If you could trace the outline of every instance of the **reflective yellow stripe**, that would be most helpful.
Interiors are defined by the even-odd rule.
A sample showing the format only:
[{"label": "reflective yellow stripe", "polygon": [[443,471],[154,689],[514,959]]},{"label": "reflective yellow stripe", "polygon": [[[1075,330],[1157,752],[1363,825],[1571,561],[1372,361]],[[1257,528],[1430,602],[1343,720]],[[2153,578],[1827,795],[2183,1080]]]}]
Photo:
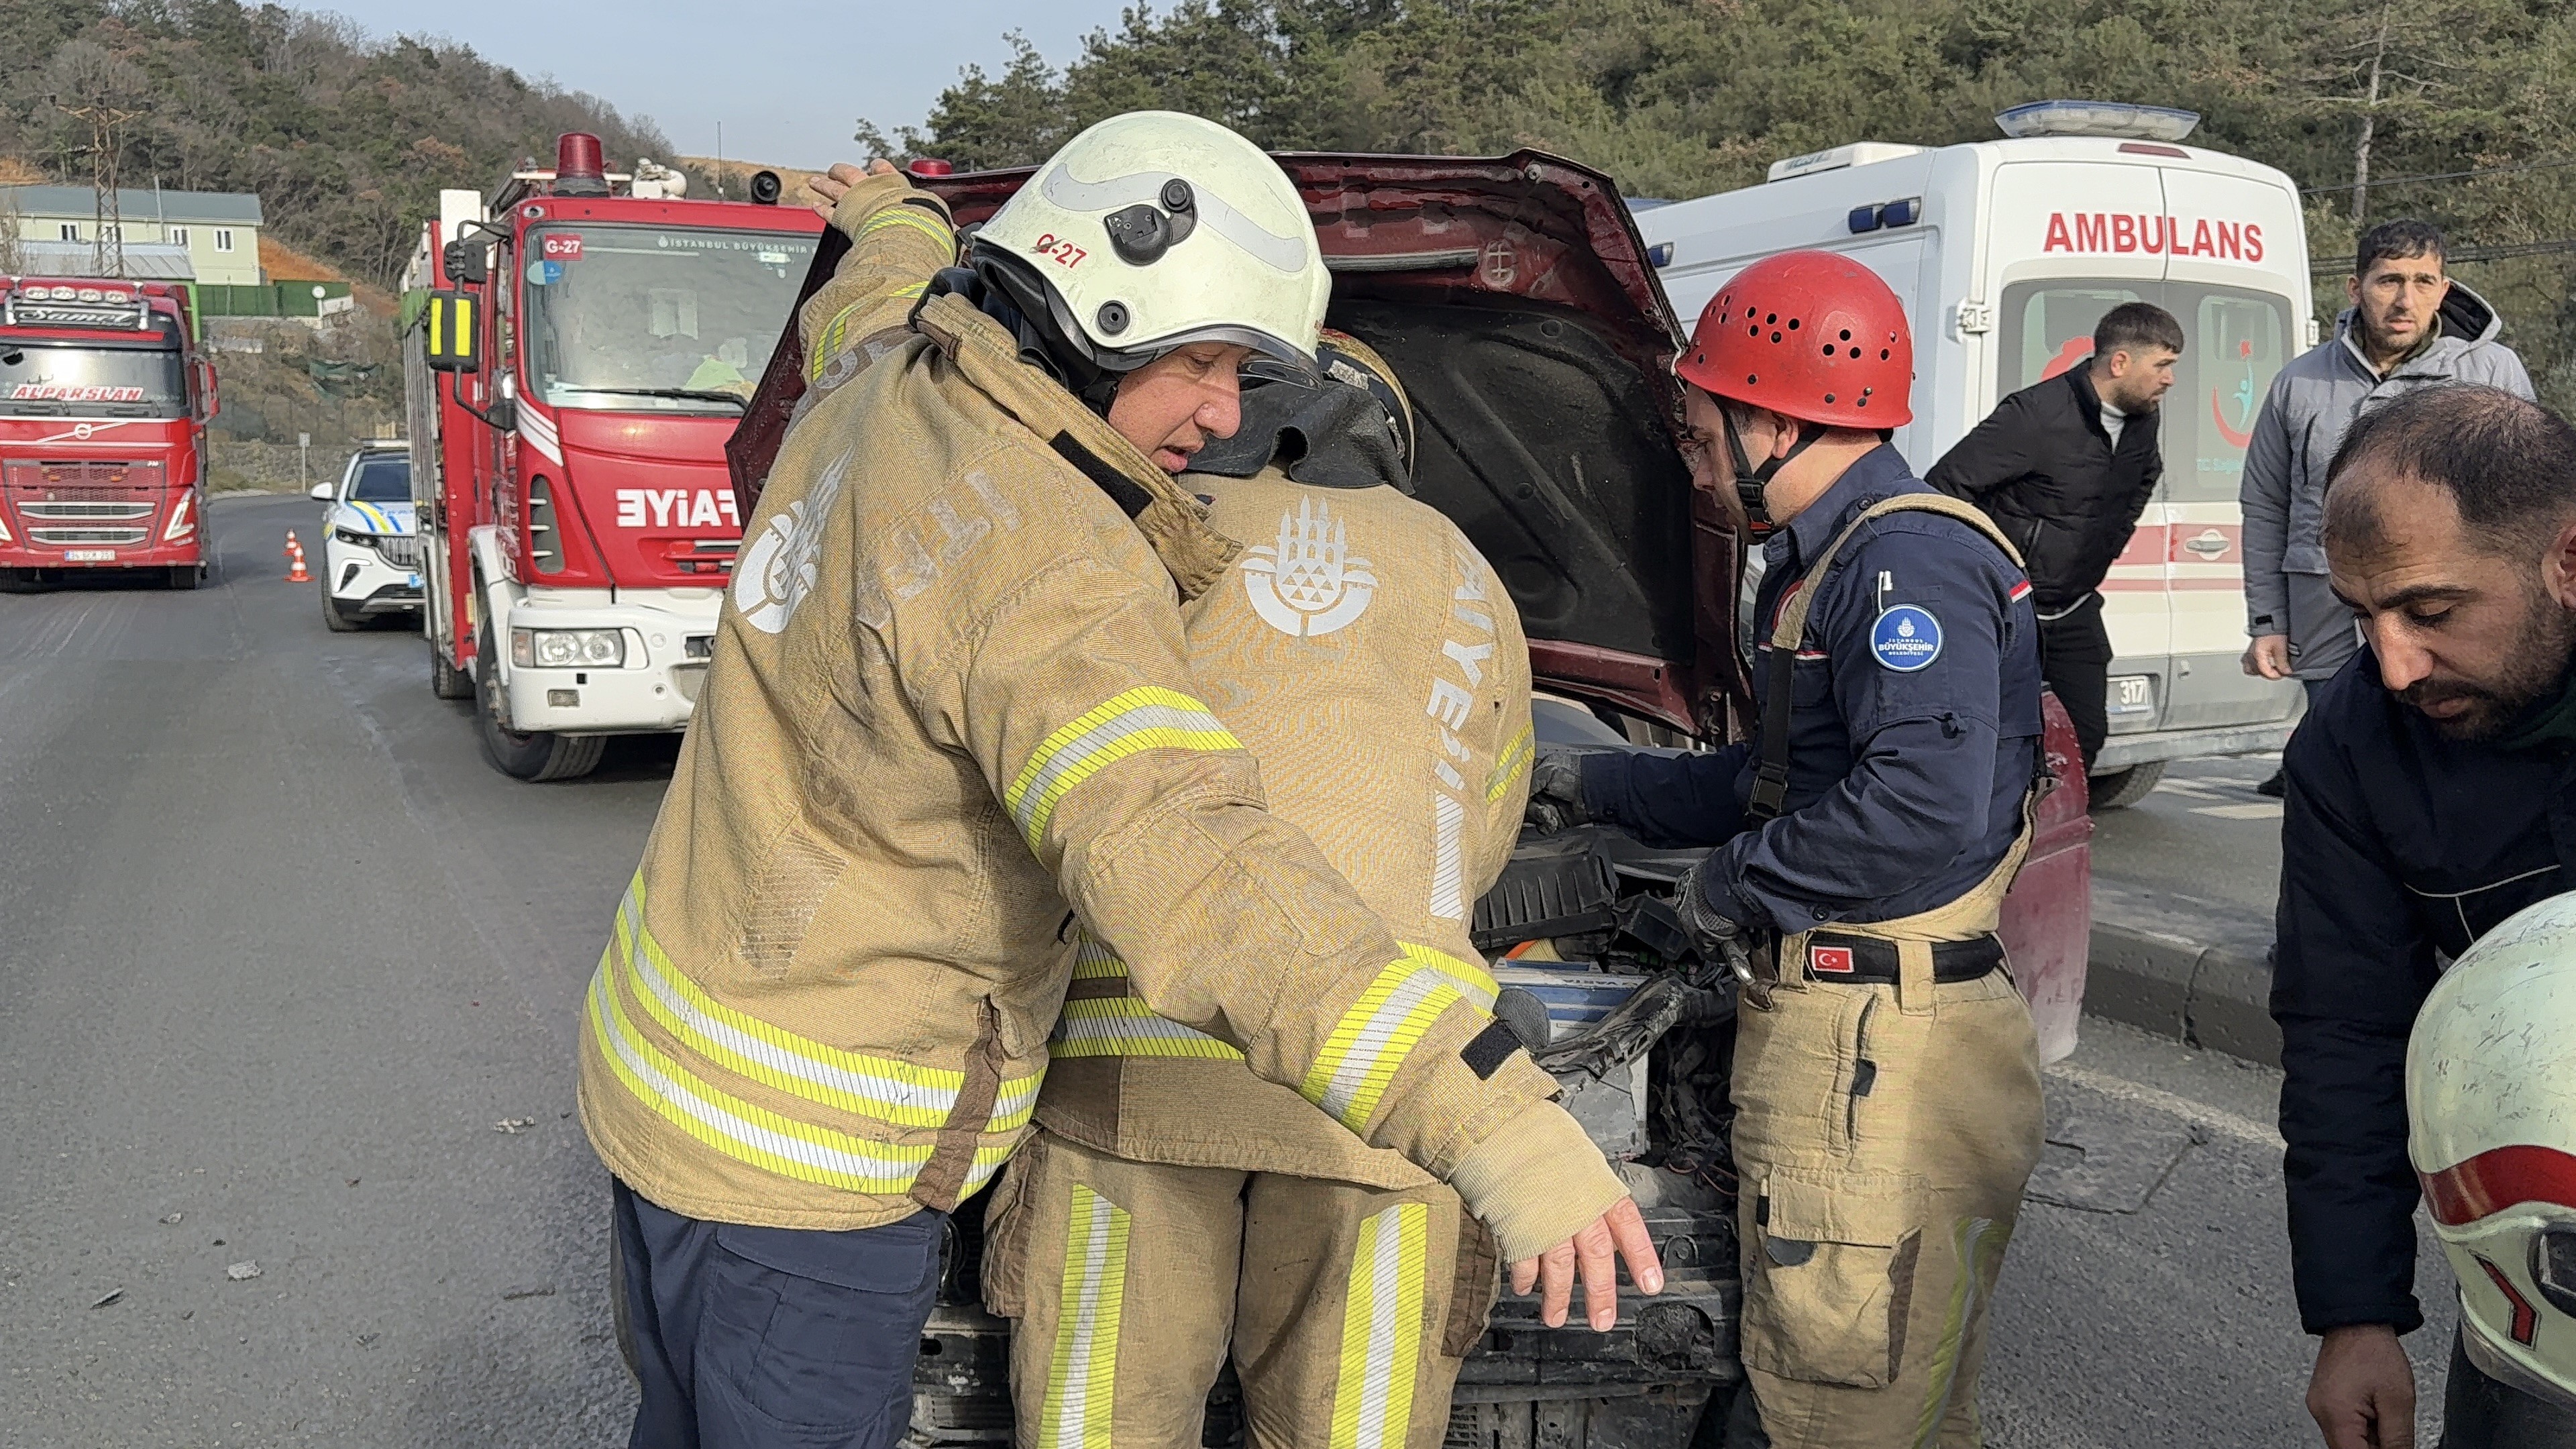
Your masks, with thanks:
[{"label": "reflective yellow stripe", "polygon": [[1153,1013],[1143,1000],[1132,996],[1066,1001],[1049,1046],[1054,1057],[1143,1056],[1244,1060],[1241,1052],[1223,1041]]},{"label": "reflective yellow stripe", "polygon": [[1953,1241],[1957,1278],[1953,1283],[1942,1332],[1930,1361],[1927,1399],[1911,1443],[1918,1449],[1926,1449],[1936,1442],[1956,1393],[1959,1368],[1967,1334],[1973,1330],[1981,1310],[1987,1262],[2001,1255],[2008,1233],[1990,1219],[1971,1217],[1954,1220]]},{"label": "reflective yellow stripe", "polygon": [[650,1108],[700,1142],[732,1158],[790,1178],[866,1194],[893,1195],[907,1192],[933,1148],[881,1144],[799,1123],[735,1098],[695,1079],[643,1038],[626,1016],[611,984],[605,959],[592,984],[589,1019],[607,1062],[624,1085]]},{"label": "reflective yellow stripe", "polygon": [[1431,948],[1407,942],[1399,942],[1408,959],[1417,965],[1437,972],[1480,1010],[1490,1012],[1500,989],[1497,981],[1481,966],[1449,956]]},{"label": "reflective yellow stripe", "polygon": [[1040,848],[1055,807],[1065,794],[1115,761],[1146,750],[1168,748],[1213,752],[1242,749],[1241,743],[1198,700],[1174,690],[1149,686],[1124,691],[1050,734],[1033,753],[1002,798],[1034,852]]},{"label": "reflective yellow stripe", "polygon": [[1534,735],[1532,726],[1524,725],[1498,758],[1486,787],[1485,798],[1489,805],[1499,801],[1528,766],[1534,755]]},{"label": "reflective yellow stripe", "polygon": [[906,204],[879,212],[860,227],[858,236],[861,240],[880,231],[895,227],[908,227],[919,231],[941,245],[953,249],[955,244],[953,232],[948,225],[920,208]]},{"label": "reflective yellow stripe", "polygon": [[1131,1215],[1083,1184],[1073,1185],[1057,1324],[1039,1430],[1039,1449],[1111,1449],[1116,1364]]},{"label": "reflective yellow stripe", "polygon": [[1388,1208],[1363,1221],[1348,1283],[1340,1361],[1329,1436],[1329,1449],[1383,1449],[1406,1444],[1424,1326],[1429,1205],[1415,1201]]},{"label": "reflective yellow stripe", "polygon": [[1077,953],[1072,976],[1074,980],[1124,978],[1128,975],[1126,966],[1107,945],[1085,931],[1079,934],[1077,940]]},{"label": "reflective yellow stripe", "polygon": [[1466,1002],[1451,973],[1465,965],[1426,948],[1406,945],[1404,957],[1386,966],[1339,1022],[1300,1087],[1301,1093],[1352,1131],[1363,1136],[1377,1104],[1411,1049],[1444,1011]]},{"label": "reflective yellow stripe", "polygon": [[[1244,1053],[1219,1039],[1153,1013],[1140,998],[1132,996],[1067,1001],[1050,1040],[1050,1055],[1057,1058],[1130,1055],[1195,1057],[1242,1060]],[[1400,943],[1410,963],[1438,974],[1460,995],[1482,1010],[1491,1011],[1499,986],[1484,968],[1414,943]],[[1103,943],[1085,932],[1078,937],[1073,977],[1077,980],[1127,980],[1128,967]]]},{"label": "reflective yellow stripe", "polygon": [[[643,924],[644,886],[639,872],[617,914],[612,953],[633,996],[653,1020],[691,1052],[750,1079],[820,1105],[908,1127],[946,1127],[954,1111],[965,1074],[835,1048],[788,1031],[720,1003],[672,963]],[[1001,1081],[987,1131],[1011,1132],[1028,1122],[1045,1073],[1039,1072]]]},{"label": "reflective yellow stripe", "polygon": [[917,300],[925,294],[928,283],[918,282],[893,288],[881,298],[866,298],[845,307],[823,327],[816,342],[809,348],[806,369],[809,382],[819,380],[828,362],[850,345],[849,332],[852,321],[862,312],[886,298],[898,300]]}]

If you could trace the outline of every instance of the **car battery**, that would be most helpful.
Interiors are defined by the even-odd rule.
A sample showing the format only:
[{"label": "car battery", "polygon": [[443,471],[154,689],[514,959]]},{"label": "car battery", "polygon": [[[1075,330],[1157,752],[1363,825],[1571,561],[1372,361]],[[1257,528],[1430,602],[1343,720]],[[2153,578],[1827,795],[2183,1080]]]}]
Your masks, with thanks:
[{"label": "car battery", "polygon": [[[1575,964],[1525,964],[1508,960],[1496,963],[1492,972],[1500,989],[1525,991],[1545,1008],[1549,1044],[1559,1043],[1595,1027],[1650,978],[1643,976],[1592,971]],[[1559,1075],[1563,1104],[1610,1159],[1631,1160],[1647,1151],[1648,1068],[1645,1052],[1600,1074],[1582,1069]],[[1507,1009],[1497,1008],[1509,1021],[1516,1018]]]}]

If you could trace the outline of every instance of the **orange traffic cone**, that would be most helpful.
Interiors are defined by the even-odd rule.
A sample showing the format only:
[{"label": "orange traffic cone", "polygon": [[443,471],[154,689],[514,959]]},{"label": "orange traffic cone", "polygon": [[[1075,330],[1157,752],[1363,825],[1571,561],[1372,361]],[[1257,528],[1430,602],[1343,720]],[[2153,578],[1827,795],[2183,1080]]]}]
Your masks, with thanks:
[{"label": "orange traffic cone", "polygon": [[312,576],[307,572],[304,551],[292,530],[287,532],[285,553],[291,562],[291,569],[284,581],[291,583],[308,583],[313,581]]}]

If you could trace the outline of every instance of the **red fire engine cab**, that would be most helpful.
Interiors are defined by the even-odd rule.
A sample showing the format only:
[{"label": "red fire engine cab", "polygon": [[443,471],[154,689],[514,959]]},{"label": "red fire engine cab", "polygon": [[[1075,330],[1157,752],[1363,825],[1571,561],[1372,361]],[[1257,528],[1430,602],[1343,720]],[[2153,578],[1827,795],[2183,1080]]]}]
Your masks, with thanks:
[{"label": "red fire engine cab", "polygon": [[209,562],[201,526],[207,468],[206,426],[217,410],[212,367],[198,354],[185,290],[162,283],[100,278],[0,277],[0,582],[45,582],[87,570],[149,571],[178,588],[196,588]]},{"label": "red fire engine cab", "polygon": [[694,198],[680,173],[640,161],[631,175],[609,172],[596,136],[564,134],[553,170],[518,171],[492,196],[444,190],[407,273],[406,386],[433,690],[442,698],[476,699],[482,748],[495,768],[526,781],[576,777],[594,769],[609,736],[683,730],[708,667],[719,608],[742,533],[723,449],[780,336],[824,225],[808,208],[778,205],[778,178],[760,172],[747,202]]}]

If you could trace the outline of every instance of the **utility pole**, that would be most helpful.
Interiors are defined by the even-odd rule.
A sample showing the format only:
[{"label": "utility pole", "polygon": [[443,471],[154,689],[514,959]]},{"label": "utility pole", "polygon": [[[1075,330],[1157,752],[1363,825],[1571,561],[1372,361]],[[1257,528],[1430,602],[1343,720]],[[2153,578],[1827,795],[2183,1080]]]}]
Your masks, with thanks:
[{"label": "utility pole", "polygon": [[93,252],[94,270],[102,277],[124,277],[124,261],[118,174],[121,155],[121,132],[125,124],[145,113],[142,108],[117,107],[103,92],[76,105],[65,105],[59,96],[50,98],[57,110],[91,125],[90,155],[96,219]]},{"label": "utility pole", "polygon": [[2352,223],[2357,233],[2367,225],[2370,156],[2375,134],[2376,111],[2380,103],[2384,64],[2389,42],[2392,0],[2383,0],[2378,27],[2369,63],[2367,89],[2355,153],[2352,210]]}]

